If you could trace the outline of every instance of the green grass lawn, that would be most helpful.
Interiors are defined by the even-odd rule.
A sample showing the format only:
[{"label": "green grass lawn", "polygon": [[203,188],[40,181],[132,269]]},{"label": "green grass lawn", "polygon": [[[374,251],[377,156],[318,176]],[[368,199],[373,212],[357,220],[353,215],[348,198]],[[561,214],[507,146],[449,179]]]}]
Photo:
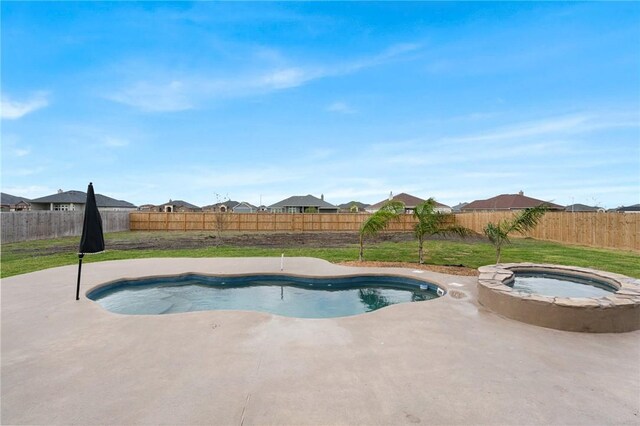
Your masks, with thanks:
[{"label": "green grass lawn", "polygon": [[[640,253],[571,246],[529,239],[514,239],[513,244],[503,249],[502,262],[526,262],[549,263],[589,267],[640,278]],[[188,249],[130,249],[126,250],[110,249],[103,253],[85,256],[84,262],[159,257],[255,257],[280,256],[283,252],[287,257],[302,256],[321,258],[331,262],[352,261],[358,258],[358,244],[340,248],[267,248],[226,246],[222,245]],[[2,245],[1,278],[64,265],[77,264],[78,258],[75,249],[79,241],[78,237],[15,243]],[[473,268],[495,263],[495,251],[489,243],[448,241],[427,241],[427,263],[438,265],[462,265]],[[410,242],[370,244],[365,246],[365,261],[417,262],[417,242]],[[128,233],[106,234],[106,244],[108,249],[110,240],[161,238],[160,234]],[[60,253],[49,253],[55,249]],[[166,239],[171,239],[170,232]]]}]

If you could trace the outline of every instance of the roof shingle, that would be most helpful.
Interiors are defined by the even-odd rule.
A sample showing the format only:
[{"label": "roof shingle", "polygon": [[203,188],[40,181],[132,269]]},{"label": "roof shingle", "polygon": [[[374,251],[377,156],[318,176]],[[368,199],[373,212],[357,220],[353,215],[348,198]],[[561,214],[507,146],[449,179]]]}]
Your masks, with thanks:
[{"label": "roof shingle", "polygon": [[293,196],[269,206],[269,208],[275,208],[298,207],[314,207],[328,209],[337,209],[338,207],[318,198],[313,196],[309,194],[305,196]]},{"label": "roof shingle", "polygon": [[[401,193],[392,197],[392,201],[399,201],[403,203],[405,207],[410,209],[414,208],[422,203],[427,200],[422,199],[406,193]],[[383,205],[389,201],[388,199],[376,203],[366,208],[369,210],[379,210]],[[449,208],[449,206],[443,204],[435,201],[435,208]]]},{"label": "roof shingle", "polygon": [[10,194],[4,193],[0,193],[0,203],[3,205],[13,205],[17,204],[22,201],[29,203],[32,201],[24,197],[15,196]]},{"label": "roof shingle", "polygon": [[[31,200],[31,203],[59,203],[63,204],[67,203],[80,204],[85,204],[87,195],[85,192],[72,190],[46,196]],[[95,194],[96,198],[96,203],[98,207],[112,207],[135,208],[136,206],[126,201],[114,199],[101,194]]]},{"label": "roof shingle", "polygon": [[564,207],[553,203],[525,196],[524,194],[520,193],[516,194],[503,194],[484,200],[476,200],[461,208],[462,211],[485,210],[518,210],[535,207],[544,204],[551,210],[564,210]]}]

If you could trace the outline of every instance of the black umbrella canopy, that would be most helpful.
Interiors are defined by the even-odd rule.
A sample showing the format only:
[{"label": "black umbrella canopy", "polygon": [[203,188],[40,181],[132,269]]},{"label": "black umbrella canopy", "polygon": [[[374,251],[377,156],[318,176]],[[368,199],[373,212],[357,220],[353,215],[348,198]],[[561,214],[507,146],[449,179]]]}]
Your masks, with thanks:
[{"label": "black umbrella canopy", "polygon": [[88,187],[84,215],[84,219],[83,230],[79,248],[79,254],[102,252],[105,248],[101,216],[98,210],[92,183],[90,183]]},{"label": "black umbrella canopy", "polygon": [[104,251],[105,247],[101,217],[98,210],[92,183],[88,186],[84,215],[83,230],[78,252],[79,262],[78,274],[76,290],[76,300],[79,300],[82,260],[85,253],[95,253]]}]

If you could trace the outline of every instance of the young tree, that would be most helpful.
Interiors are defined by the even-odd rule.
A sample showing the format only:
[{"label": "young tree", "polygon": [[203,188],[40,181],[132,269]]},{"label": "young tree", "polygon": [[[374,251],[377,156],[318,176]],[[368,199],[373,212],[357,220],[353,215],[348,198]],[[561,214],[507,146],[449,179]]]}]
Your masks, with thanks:
[{"label": "young tree", "polygon": [[483,232],[494,246],[496,250],[496,264],[500,263],[501,251],[503,246],[510,243],[509,234],[515,232],[522,234],[535,228],[541,218],[547,211],[547,207],[544,204],[533,208],[526,209],[516,215],[510,220],[505,219],[495,224],[490,222],[484,227]]},{"label": "young tree", "polygon": [[413,214],[417,221],[414,227],[414,232],[419,244],[419,263],[424,265],[424,243],[425,237],[436,235],[458,235],[464,238],[473,232],[469,229],[458,225],[448,223],[448,215],[435,211],[436,203],[432,197],[415,207]]},{"label": "young tree", "polygon": [[223,198],[220,194],[214,193],[216,199],[216,203],[218,206],[218,210],[215,214],[214,218],[215,218],[216,229],[218,238],[222,238],[222,231],[226,228],[226,224],[229,218],[228,215],[229,212],[225,209],[225,211],[221,210],[221,204],[230,201],[228,194]]},{"label": "young tree", "polygon": [[359,240],[360,246],[359,257],[359,261],[364,261],[363,252],[364,236],[372,236],[383,230],[391,220],[397,220],[399,216],[404,210],[404,203],[397,201],[387,201],[381,208],[366,219],[362,224],[359,231]]}]

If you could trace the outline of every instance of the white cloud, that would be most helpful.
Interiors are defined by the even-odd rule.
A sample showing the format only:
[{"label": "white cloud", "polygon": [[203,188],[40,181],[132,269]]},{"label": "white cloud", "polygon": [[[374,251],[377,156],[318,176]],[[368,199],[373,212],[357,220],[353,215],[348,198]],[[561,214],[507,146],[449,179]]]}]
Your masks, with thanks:
[{"label": "white cloud", "polygon": [[640,127],[640,123],[630,114],[590,113],[592,114],[581,113],[583,114],[559,115],[545,119],[528,121],[487,131],[458,137],[444,138],[445,142],[490,142],[512,140],[517,140],[546,135],[557,138],[561,136],[587,133],[610,128],[627,128]]},{"label": "white cloud", "polygon": [[34,185],[32,186],[10,186],[1,188],[3,193],[4,192],[15,196],[19,196],[31,199],[37,198],[49,195],[55,193],[55,190],[49,187],[43,186]]},{"label": "white cloud", "polygon": [[566,132],[579,131],[581,126],[589,121],[590,117],[586,115],[571,115],[569,116],[554,117],[550,119],[522,123],[512,126],[505,127],[482,133],[460,137],[448,138],[450,142],[474,142],[493,141],[522,138],[552,133],[556,134]]},{"label": "white cloud", "polygon": [[267,167],[256,170],[239,169],[225,172],[213,171],[209,169],[201,169],[195,168],[191,170],[192,175],[185,177],[185,186],[193,185],[198,188],[210,189],[230,187],[234,187],[255,186],[257,181],[262,185],[285,183],[300,180],[304,177],[304,172],[299,170],[283,167]]},{"label": "white cloud", "polygon": [[[132,83],[103,95],[106,99],[134,107],[146,112],[173,112],[193,109],[205,101],[260,95],[276,91],[295,88],[319,79],[352,74],[361,70],[381,65],[397,59],[420,48],[417,44],[406,43],[392,46],[381,53],[360,59],[324,65],[285,65],[286,59],[282,58],[279,65],[262,65],[262,69],[254,70],[261,67],[253,64],[247,70],[240,70],[226,75],[211,76],[211,70],[183,75],[178,78],[166,76],[167,72],[156,67],[138,68],[136,74],[144,74],[146,78],[132,78]],[[275,53],[272,52],[266,61],[271,63]],[[352,110],[344,106],[340,112],[347,113]],[[164,76],[147,78],[148,75],[157,76],[161,74]]]},{"label": "white cloud", "polygon": [[307,81],[313,79],[313,74],[300,68],[288,68],[284,69],[280,69],[267,73],[259,78],[256,85],[257,87],[276,90],[290,88],[299,86],[303,84]]},{"label": "white cloud", "polygon": [[330,112],[334,112],[342,114],[353,114],[357,112],[357,111],[346,103],[341,101],[337,101],[329,105],[326,109],[326,110]]},{"label": "white cloud", "polygon": [[139,130],[138,126],[129,126],[117,121],[113,122],[109,121],[105,122],[85,122],[68,123],[60,125],[61,133],[57,136],[58,143],[67,143],[71,146],[76,146],[81,143],[84,146],[90,146],[92,150],[101,149],[103,154],[108,154],[114,151],[145,140],[148,136]]},{"label": "white cloud", "polygon": [[399,43],[391,46],[380,53],[372,56],[363,58],[347,63],[343,66],[335,68],[335,75],[348,74],[363,69],[381,65],[403,58],[409,53],[417,51],[421,49],[423,45],[416,43]]},{"label": "white cloud", "polygon": [[21,118],[26,115],[49,105],[48,94],[45,92],[36,92],[31,97],[26,100],[18,101],[11,99],[8,95],[2,94],[1,98],[0,115],[2,119],[8,119],[13,120]]},{"label": "white cloud", "polygon": [[136,83],[129,87],[104,96],[113,101],[134,107],[147,112],[171,112],[188,110],[194,107],[191,97],[191,89],[181,81],[177,80],[172,80],[167,82],[153,83],[144,81]]},{"label": "white cloud", "polygon": [[12,133],[2,133],[2,156],[3,160],[16,158],[20,158],[28,156],[31,152],[31,148],[22,144],[22,139],[19,135]]},{"label": "white cloud", "polygon": [[29,150],[31,149],[20,149],[20,148],[13,150],[13,152],[16,157],[23,157],[29,155],[31,151]]},{"label": "white cloud", "polygon": [[9,168],[5,167],[2,174],[6,177],[24,177],[36,175],[41,174],[47,170],[43,167],[38,167],[31,166],[27,167],[13,167]]},{"label": "white cloud", "polygon": [[318,147],[310,150],[306,158],[307,161],[319,161],[328,159],[336,154],[336,150],[327,148]]},{"label": "white cloud", "polygon": [[104,138],[104,142],[105,146],[114,148],[123,147],[129,145],[129,141],[122,138],[108,136]]},{"label": "white cloud", "polygon": [[422,45],[418,43],[399,43],[392,46],[385,50],[382,54],[377,57],[380,59],[387,59],[394,58],[406,53],[416,51],[420,49]]},{"label": "white cloud", "polygon": [[472,172],[462,173],[459,177],[470,179],[498,179],[511,178],[518,177],[522,175],[521,173],[511,172],[491,171],[486,172]]}]

